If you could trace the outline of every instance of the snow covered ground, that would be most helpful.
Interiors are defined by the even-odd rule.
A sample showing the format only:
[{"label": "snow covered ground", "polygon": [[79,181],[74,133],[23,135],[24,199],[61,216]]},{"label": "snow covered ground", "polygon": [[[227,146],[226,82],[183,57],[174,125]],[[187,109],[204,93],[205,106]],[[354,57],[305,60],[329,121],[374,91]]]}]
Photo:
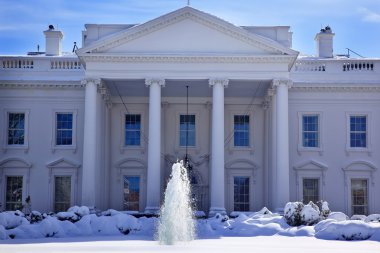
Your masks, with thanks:
[{"label": "snow covered ground", "polygon": [[[285,216],[274,214],[264,207],[260,212],[250,213],[235,213],[236,218],[232,219],[227,216],[217,214],[214,218],[196,220],[197,239],[189,242],[178,242],[172,246],[161,245],[155,240],[158,218],[137,218],[122,212],[111,210],[91,215],[87,207],[74,207],[65,212],[49,215],[44,215],[34,212],[33,216],[26,219],[21,212],[0,212],[0,252],[130,252],[206,252],[229,252],[239,250],[246,252],[293,252],[332,252],[366,252],[380,252],[380,215],[358,216],[348,218],[344,213],[334,212],[328,214],[324,217],[318,216],[312,206],[306,204],[303,208],[299,208],[299,202],[289,203],[285,209]],[[288,222],[296,222],[309,225],[296,225],[290,226]]]},{"label": "snow covered ground", "polygon": [[93,237],[73,238],[53,238],[30,240],[22,240],[2,241],[0,245],[0,252],[13,253],[17,253],[26,252],[31,253],[76,252],[131,252],[135,253],[152,252],[195,252],[220,253],[224,252],[233,253],[255,252],[276,253],[295,253],[299,252],[316,253],[380,253],[380,243],[376,241],[342,241],[320,240],[313,237],[294,237],[276,236],[240,237],[225,237],[214,239],[204,239],[172,245],[161,245],[156,241],[140,239],[135,238],[128,240],[128,236]]}]

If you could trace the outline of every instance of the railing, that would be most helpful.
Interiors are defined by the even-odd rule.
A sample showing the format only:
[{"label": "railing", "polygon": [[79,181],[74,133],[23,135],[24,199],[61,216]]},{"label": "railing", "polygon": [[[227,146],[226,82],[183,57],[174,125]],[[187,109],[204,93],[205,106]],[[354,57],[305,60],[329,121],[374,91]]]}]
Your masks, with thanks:
[{"label": "railing", "polygon": [[3,60],[2,61],[1,68],[6,69],[33,69],[34,67],[34,62],[33,60],[21,59],[5,59]]},{"label": "railing", "polygon": [[376,66],[380,68],[380,60],[374,60],[376,59],[371,60],[351,59],[298,59],[295,64],[292,71],[295,72],[318,72],[335,73],[364,72],[369,73],[377,71]]},{"label": "railing", "polygon": [[51,63],[51,69],[72,69],[70,70],[77,69],[81,69],[81,65],[80,61],[76,60],[52,60]]},{"label": "railing", "polygon": [[13,56],[5,56],[0,58],[0,69],[7,70],[15,70],[19,69],[28,70],[26,69],[33,70],[56,70],[75,71],[83,69],[81,63],[78,58],[74,57],[64,57],[66,56],[58,57],[46,57],[40,56],[36,57],[24,56],[19,57]]}]

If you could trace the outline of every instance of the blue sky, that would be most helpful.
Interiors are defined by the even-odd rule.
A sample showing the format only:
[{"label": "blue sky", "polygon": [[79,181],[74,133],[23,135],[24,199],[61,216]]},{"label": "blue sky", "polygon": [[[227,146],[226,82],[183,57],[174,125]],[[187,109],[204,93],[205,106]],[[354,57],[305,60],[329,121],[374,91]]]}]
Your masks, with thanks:
[{"label": "blue sky", "polygon": [[[191,6],[205,12],[210,13],[237,25],[290,25],[293,33],[293,48],[305,54],[315,54],[314,35],[323,27],[329,24],[335,33],[334,46],[334,54],[346,54],[346,48],[350,48],[364,56],[380,58],[380,0],[242,0],[191,0]],[[35,51],[39,43],[42,52],[45,46],[43,31],[45,31],[50,23],[64,32],[63,51],[71,51],[74,40],[81,46],[81,33],[86,23],[142,23],[187,5],[187,0],[31,0],[0,0],[0,54],[24,54],[28,51]]]}]

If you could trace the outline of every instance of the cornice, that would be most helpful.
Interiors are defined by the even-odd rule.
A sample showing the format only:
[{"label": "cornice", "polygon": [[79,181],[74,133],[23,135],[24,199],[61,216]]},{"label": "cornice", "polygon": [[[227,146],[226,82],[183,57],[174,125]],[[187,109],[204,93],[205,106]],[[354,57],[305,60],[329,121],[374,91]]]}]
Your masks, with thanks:
[{"label": "cornice", "polygon": [[292,87],[291,91],[300,92],[354,92],[380,92],[380,86],[364,86],[360,85],[356,86],[340,86],[342,85],[336,86],[331,85],[327,86],[301,86],[297,85]]},{"label": "cornice", "polygon": [[141,63],[147,62],[152,63],[249,63],[286,63],[288,64],[292,62],[293,58],[292,56],[280,55],[269,55],[259,56],[255,55],[251,56],[226,56],[196,55],[194,56],[166,55],[117,55],[91,54],[79,56],[84,62],[118,62]]},{"label": "cornice", "polygon": [[7,81],[1,80],[0,83],[0,88],[62,88],[79,89],[83,89],[84,85],[79,81],[27,81],[16,81],[10,80],[12,81]]}]

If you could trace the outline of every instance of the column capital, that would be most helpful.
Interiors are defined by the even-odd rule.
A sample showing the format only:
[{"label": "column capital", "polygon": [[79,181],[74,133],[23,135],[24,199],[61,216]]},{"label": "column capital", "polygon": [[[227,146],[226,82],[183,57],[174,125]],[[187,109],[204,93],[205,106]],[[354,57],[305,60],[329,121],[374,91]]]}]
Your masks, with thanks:
[{"label": "column capital", "polygon": [[85,86],[91,84],[97,85],[97,86],[101,84],[101,79],[99,78],[86,78],[81,80],[81,85]]},{"label": "column capital", "polygon": [[157,84],[163,87],[165,87],[165,79],[159,78],[146,78],[145,81],[145,83],[147,87],[152,85],[153,84]]},{"label": "column capital", "polygon": [[217,84],[221,84],[225,87],[227,87],[229,83],[229,79],[225,78],[211,78],[210,77],[209,82],[210,87],[215,85]]},{"label": "column capital", "polygon": [[283,85],[287,86],[289,90],[293,85],[293,81],[290,79],[273,79],[272,82],[272,87],[274,87],[275,88],[280,86]]}]

